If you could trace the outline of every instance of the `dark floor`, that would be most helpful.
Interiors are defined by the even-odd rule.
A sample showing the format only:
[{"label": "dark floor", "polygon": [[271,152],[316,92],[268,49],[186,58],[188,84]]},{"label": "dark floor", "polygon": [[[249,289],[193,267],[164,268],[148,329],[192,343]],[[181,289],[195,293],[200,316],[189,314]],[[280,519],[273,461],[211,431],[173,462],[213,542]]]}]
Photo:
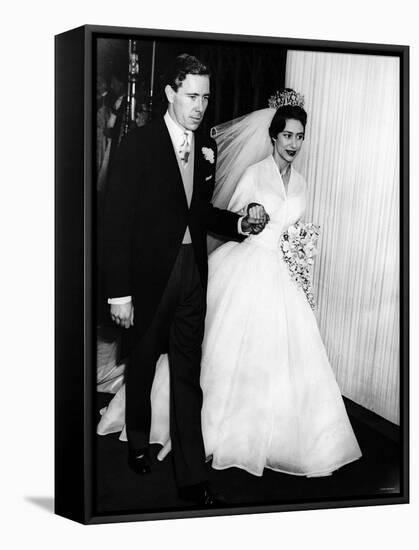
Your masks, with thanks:
[{"label": "dark floor", "polygon": [[[319,478],[308,478],[288,475],[266,470],[262,477],[256,477],[235,467],[219,472],[209,467],[209,474],[213,488],[224,496],[232,506],[263,504],[284,504],[298,502],[369,497],[398,494],[400,483],[400,455],[399,444],[356,418],[351,417],[352,424],[363,454],[361,459],[342,468],[329,477]],[[96,436],[97,479],[96,492],[96,511],[98,515],[111,512],[133,513],[137,512],[175,510],[190,508],[189,504],[178,499],[173,473],[171,454],[162,463],[154,459],[152,473],[145,476],[138,476],[129,469],[127,463],[127,444],[118,440],[119,433],[105,436]],[[98,393],[97,410],[106,405],[112,396]],[[152,446],[152,453],[155,458],[160,446]]]}]

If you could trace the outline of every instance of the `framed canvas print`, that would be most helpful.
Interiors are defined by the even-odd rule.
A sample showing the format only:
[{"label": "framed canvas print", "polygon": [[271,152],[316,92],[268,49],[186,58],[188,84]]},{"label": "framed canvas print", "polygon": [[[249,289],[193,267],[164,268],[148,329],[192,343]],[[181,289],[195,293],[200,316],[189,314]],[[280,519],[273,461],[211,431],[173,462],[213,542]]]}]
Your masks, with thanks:
[{"label": "framed canvas print", "polygon": [[404,503],[408,503],[408,120],[409,50],[407,46],[351,43],[93,26],[84,26],[56,36],[56,496],[56,513],[83,523],[96,523]]}]

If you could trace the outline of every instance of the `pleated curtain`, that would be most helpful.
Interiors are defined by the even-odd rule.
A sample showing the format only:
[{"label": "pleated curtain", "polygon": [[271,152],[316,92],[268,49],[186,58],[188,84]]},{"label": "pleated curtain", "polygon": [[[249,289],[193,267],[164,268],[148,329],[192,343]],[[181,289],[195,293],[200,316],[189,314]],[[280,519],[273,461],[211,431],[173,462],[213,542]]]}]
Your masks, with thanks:
[{"label": "pleated curtain", "polygon": [[316,314],[329,357],[342,393],[357,403],[395,423],[399,423],[399,185],[399,63],[394,57],[288,51],[285,84],[303,94],[308,117],[305,142],[294,166],[306,177],[309,188],[309,205],[305,218],[322,226],[314,273],[314,283],[318,306]]}]

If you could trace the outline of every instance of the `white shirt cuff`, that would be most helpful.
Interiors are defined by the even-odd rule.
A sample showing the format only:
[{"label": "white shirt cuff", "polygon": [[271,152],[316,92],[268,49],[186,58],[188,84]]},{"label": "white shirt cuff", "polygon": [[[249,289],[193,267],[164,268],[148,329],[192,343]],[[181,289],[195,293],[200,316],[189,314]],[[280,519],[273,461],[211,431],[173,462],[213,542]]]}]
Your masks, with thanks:
[{"label": "white shirt cuff", "polygon": [[132,301],[132,297],[130,296],[124,296],[126,297],[109,298],[107,302],[112,305],[121,305],[130,303]]},{"label": "white shirt cuff", "polygon": [[246,236],[249,236],[250,232],[244,232],[242,229],[242,221],[244,218],[244,216],[243,216],[238,219],[238,221],[237,230],[239,234]]}]

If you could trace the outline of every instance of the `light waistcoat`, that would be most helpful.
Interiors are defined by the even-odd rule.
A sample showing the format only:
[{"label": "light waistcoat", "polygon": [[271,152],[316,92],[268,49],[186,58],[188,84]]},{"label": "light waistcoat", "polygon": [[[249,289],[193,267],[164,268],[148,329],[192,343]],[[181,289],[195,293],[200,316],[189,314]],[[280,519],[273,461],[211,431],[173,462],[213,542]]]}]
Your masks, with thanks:
[{"label": "light waistcoat", "polygon": [[[184,132],[173,120],[167,111],[164,118],[164,119],[170,135],[175,152],[183,184],[188,206],[189,207],[191,202],[193,190],[194,165],[195,147],[195,141],[193,132],[188,132],[189,136],[190,153],[187,164],[180,159],[179,152],[179,146],[183,139]],[[185,233],[181,244],[188,244],[192,243],[189,227],[186,227]]]},{"label": "light waistcoat", "polygon": [[[185,193],[187,201],[188,207],[190,207],[192,197],[193,189],[194,163],[194,139],[191,145],[191,149],[187,163],[185,163],[176,155],[181,175]],[[189,228],[187,225],[185,232],[182,242],[182,244],[188,244],[192,243]]]}]

